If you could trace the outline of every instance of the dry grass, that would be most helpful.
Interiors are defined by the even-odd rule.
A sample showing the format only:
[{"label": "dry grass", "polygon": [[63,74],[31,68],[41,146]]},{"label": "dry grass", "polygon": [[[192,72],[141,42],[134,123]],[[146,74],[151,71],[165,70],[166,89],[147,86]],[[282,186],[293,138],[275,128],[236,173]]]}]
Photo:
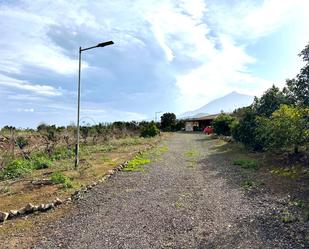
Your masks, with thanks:
[{"label": "dry grass", "polygon": [[[35,170],[29,176],[14,181],[10,180],[4,181],[0,181],[0,199],[1,197],[0,208],[1,211],[7,211],[13,209],[18,209],[24,206],[29,202],[35,204],[45,203],[53,200],[57,197],[64,198],[69,196],[75,189],[88,184],[101,178],[111,169],[120,164],[133,158],[142,150],[149,149],[167,136],[166,134],[160,137],[150,138],[130,138],[114,140],[106,145],[87,146],[82,149],[80,164],[79,168],[76,171],[73,167],[74,163],[73,159],[70,159],[55,161],[51,167],[47,169]],[[50,178],[51,173],[59,171],[73,181],[73,188],[63,188],[62,184],[42,186],[35,186],[31,184],[31,180],[37,179]]]}]

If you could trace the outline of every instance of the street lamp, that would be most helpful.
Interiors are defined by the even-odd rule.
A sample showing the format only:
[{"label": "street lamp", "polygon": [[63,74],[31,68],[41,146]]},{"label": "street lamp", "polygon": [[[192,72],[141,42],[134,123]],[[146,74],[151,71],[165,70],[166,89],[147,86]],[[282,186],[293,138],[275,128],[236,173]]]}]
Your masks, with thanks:
[{"label": "street lamp", "polygon": [[155,123],[157,123],[157,114],[162,113],[162,111],[157,111],[159,112],[155,112]]},{"label": "street lamp", "polygon": [[80,91],[81,73],[81,55],[82,51],[84,51],[99,47],[103,47],[111,45],[115,44],[114,43],[113,41],[106,41],[108,42],[103,42],[91,47],[85,48],[83,48],[79,47],[79,65],[78,84],[78,89],[77,116],[77,135],[75,153],[75,168],[77,168],[79,164],[79,148],[80,132],[80,128],[79,124],[80,120]]}]

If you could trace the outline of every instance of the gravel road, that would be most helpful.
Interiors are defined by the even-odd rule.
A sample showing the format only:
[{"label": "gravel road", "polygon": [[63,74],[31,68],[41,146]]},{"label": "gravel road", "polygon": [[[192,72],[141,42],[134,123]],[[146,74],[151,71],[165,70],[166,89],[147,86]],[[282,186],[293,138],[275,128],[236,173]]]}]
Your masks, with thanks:
[{"label": "gravel road", "polygon": [[307,246],[306,242],[302,242],[285,230],[285,226],[275,219],[270,218],[270,213],[279,201],[266,196],[262,199],[249,198],[244,189],[233,181],[235,174],[229,168],[229,161],[219,154],[215,154],[211,148],[215,145],[216,140],[204,140],[202,134],[195,134],[175,133],[167,142],[169,151],[162,154],[160,158],[145,166],[145,172],[119,172],[108,181],[98,186],[78,201],[73,211],[53,224],[47,225],[40,231],[40,241],[37,241],[33,248],[134,248],[235,248],[303,248]]}]

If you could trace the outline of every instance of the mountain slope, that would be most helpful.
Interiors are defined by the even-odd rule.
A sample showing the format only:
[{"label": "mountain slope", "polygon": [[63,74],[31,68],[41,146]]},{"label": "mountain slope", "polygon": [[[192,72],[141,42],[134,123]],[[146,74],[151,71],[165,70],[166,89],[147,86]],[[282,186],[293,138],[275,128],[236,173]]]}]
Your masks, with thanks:
[{"label": "mountain slope", "polygon": [[192,117],[197,117],[209,114],[216,114],[221,112],[222,111],[227,112],[231,112],[237,108],[243,107],[252,104],[254,97],[249,95],[241,94],[234,91],[222,97],[218,98],[199,108],[193,111],[189,111],[184,113],[179,116],[179,118]]}]

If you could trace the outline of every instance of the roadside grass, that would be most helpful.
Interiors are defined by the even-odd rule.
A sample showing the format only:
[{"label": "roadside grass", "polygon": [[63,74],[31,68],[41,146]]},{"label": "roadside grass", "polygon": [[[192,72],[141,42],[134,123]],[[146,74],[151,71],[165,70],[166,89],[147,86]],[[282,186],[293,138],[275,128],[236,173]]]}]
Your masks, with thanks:
[{"label": "roadside grass", "polygon": [[288,168],[282,167],[273,167],[271,171],[270,172],[277,175],[286,177],[294,179],[298,178],[301,174],[307,174],[309,173],[309,169],[301,166],[293,166]]},{"label": "roadside grass", "polygon": [[251,159],[236,159],[234,160],[233,161],[233,165],[240,166],[241,168],[248,169],[258,170],[260,167],[259,163],[255,160]]},{"label": "roadside grass", "polygon": [[[74,167],[74,155],[73,150],[69,150],[63,146],[57,147],[51,157],[47,157],[44,153],[32,153],[30,161],[20,158],[9,167],[0,171],[0,211],[7,211],[11,209],[18,209],[30,202],[34,204],[43,203],[54,200],[54,197],[65,198],[71,195],[75,189],[102,178],[107,172],[123,162],[133,159],[130,166],[139,168],[138,164],[143,164],[148,163],[147,158],[136,158],[141,150],[151,150],[156,151],[156,156],[169,150],[167,146],[156,146],[160,141],[164,141],[168,136],[168,134],[164,134],[153,138],[135,138],[129,137],[122,139],[117,139],[101,144],[93,145],[89,143],[88,145],[82,144],[80,152],[80,165],[76,170]],[[36,186],[32,185],[31,180],[50,179],[56,184],[50,185]]]},{"label": "roadside grass", "polygon": [[150,159],[145,158],[142,156],[136,156],[136,157],[129,161],[127,166],[123,169],[123,171],[128,172],[143,172],[144,170],[143,166],[149,163],[150,163]]}]

